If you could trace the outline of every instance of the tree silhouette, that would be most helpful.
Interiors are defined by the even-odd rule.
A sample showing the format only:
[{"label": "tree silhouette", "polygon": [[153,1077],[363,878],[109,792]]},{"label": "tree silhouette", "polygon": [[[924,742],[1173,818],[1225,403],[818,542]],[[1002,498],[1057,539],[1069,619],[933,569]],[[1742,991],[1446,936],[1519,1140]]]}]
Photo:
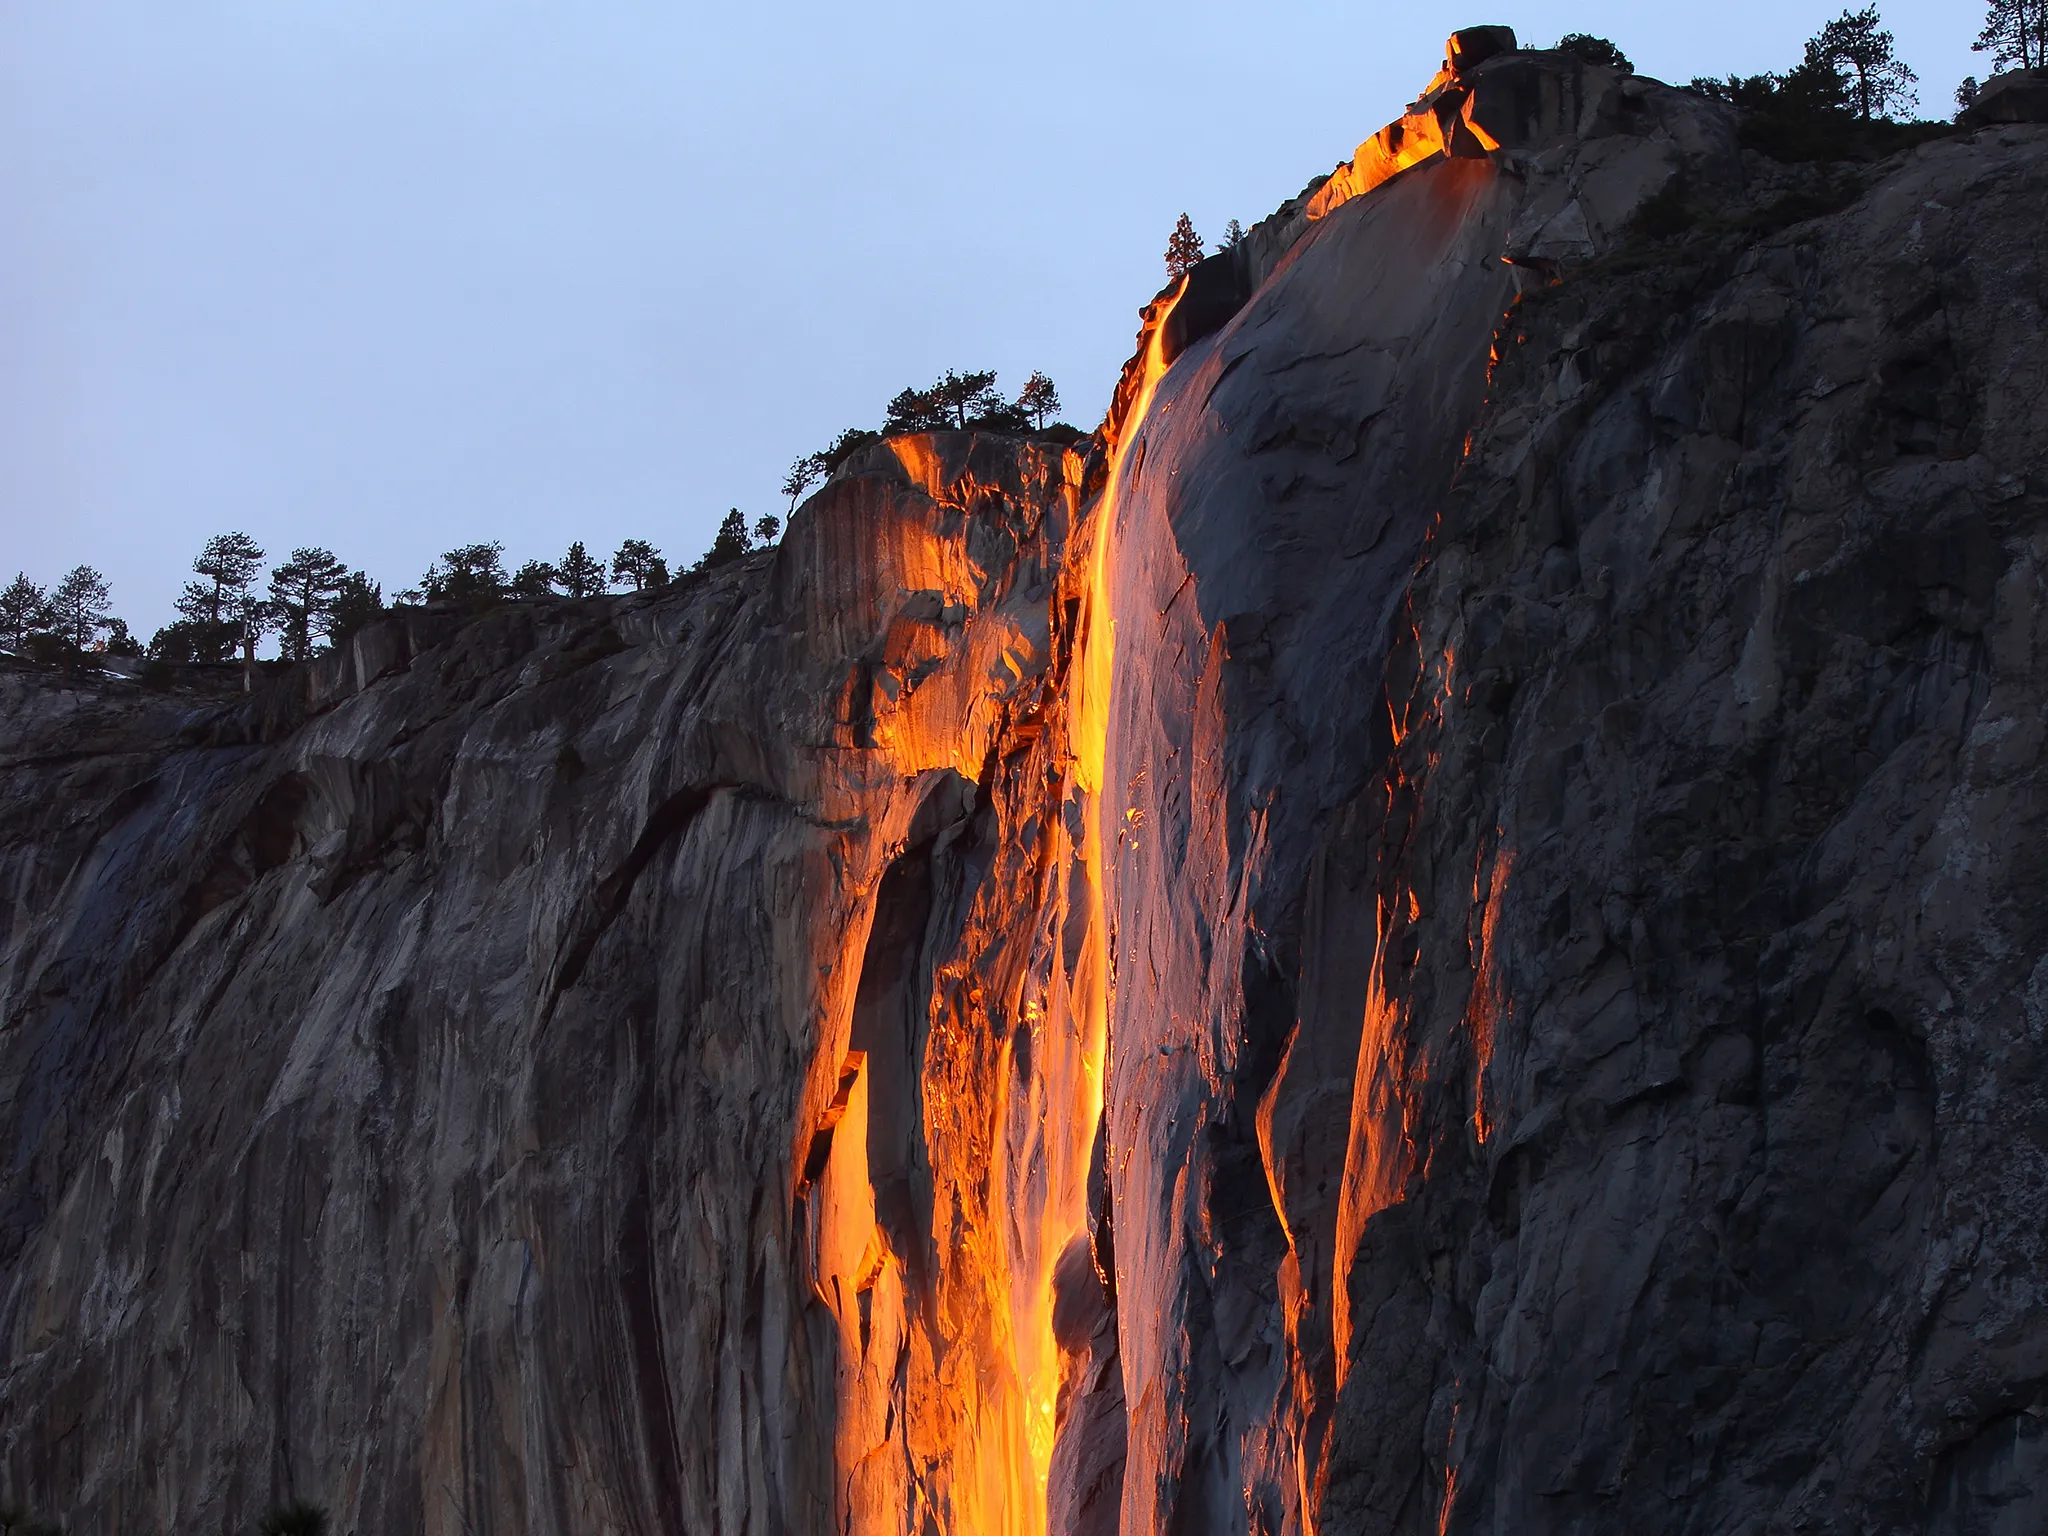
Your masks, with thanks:
[{"label": "tree silhouette", "polygon": [[342,577],[326,619],[326,632],[330,645],[338,648],[386,611],[380,585],[374,582],[363,571],[353,571]]},{"label": "tree silhouette", "polygon": [[833,442],[811,457],[822,466],[824,476],[829,477],[847,459],[860,450],[882,440],[884,433],[856,427],[849,427],[841,432]]},{"label": "tree silhouette", "polygon": [[1223,236],[1218,245],[1219,252],[1235,248],[1247,238],[1247,232],[1234,216],[1228,223]]},{"label": "tree silhouette", "polygon": [[1910,111],[1917,103],[1916,74],[1895,55],[1892,32],[1881,28],[1877,6],[1873,3],[1858,11],[1846,11],[1825,26],[1807,46],[1807,65],[1832,68],[1842,81],[1845,97],[1861,119],[1868,120]]},{"label": "tree silhouette", "polygon": [[1034,371],[1018,397],[1015,407],[1019,413],[1029,418],[1034,427],[1043,429],[1049,419],[1056,418],[1062,406],[1054,382],[1042,372]]},{"label": "tree silhouette", "polygon": [[1176,280],[1182,277],[1204,258],[1203,244],[1187,212],[1181,212],[1173,230],[1165,254],[1166,269],[1170,280]]},{"label": "tree silhouette", "polygon": [[54,629],[70,652],[80,655],[91,647],[100,630],[107,627],[110,602],[110,588],[105,578],[91,566],[80,565],[68,573],[49,597]]},{"label": "tree silhouette", "polygon": [[503,544],[495,541],[458,546],[444,553],[422,577],[422,589],[429,600],[447,600],[479,605],[497,600],[505,594],[508,582],[502,563]]},{"label": "tree silhouette", "polygon": [[804,494],[813,486],[823,481],[829,472],[823,454],[815,453],[798,458],[793,463],[781,486],[781,492],[790,498],[789,510],[793,513]]},{"label": "tree silhouette", "polygon": [[613,582],[630,581],[635,591],[668,584],[668,570],[658,550],[645,540],[626,539],[612,558],[611,575]]},{"label": "tree silhouette", "polygon": [[773,544],[782,531],[782,520],[772,515],[764,515],[755,522],[753,529],[753,537],[763,545]]},{"label": "tree silhouette", "polygon": [[948,369],[945,375],[933,386],[932,393],[941,409],[952,417],[952,426],[965,431],[972,419],[985,416],[1001,409],[1004,404],[994,390],[997,375],[994,370],[970,371],[964,374]]},{"label": "tree silhouette", "polygon": [[889,404],[883,430],[884,435],[979,428],[990,430],[1016,430],[1022,418],[993,389],[998,375],[993,369],[962,372],[950,369],[928,389],[904,389]]},{"label": "tree silhouette", "polygon": [[243,689],[245,693],[253,690],[256,647],[276,623],[277,613],[270,604],[250,591],[246,591],[236,599],[233,621],[234,632],[241,646],[243,661]]},{"label": "tree silhouette", "polygon": [[604,565],[589,555],[583,541],[573,541],[562,560],[556,567],[556,577],[568,595],[573,598],[589,598],[604,593],[608,588]]},{"label": "tree silhouette", "polygon": [[241,634],[237,620],[264,558],[264,549],[245,533],[235,531],[209,538],[192,566],[201,581],[187,582],[174,605],[183,623],[175,627],[178,646],[196,660],[221,662],[230,656]]},{"label": "tree silhouette", "polygon": [[1985,24],[1973,49],[1993,54],[1994,69],[2010,65],[2026,68],[2048,68],[2048,0],[1990,0]]},{"label": "tree silhouette", "polygon": [[736,507],[731,509],[722,521],[712,545],[699,562],[699,569],[714,569],[751,553],[752,543],[745,518]]},{"label": "tree silhouette", "polygon": [[54,621],[46,590],[28,579],[24,573],[19,573],[0,594],[0,638],[11,652],[22,653],[30,635],[46,630]]},{"label": "tree silhouette", "polygon": [[1563,36],[1554,47],[1554,51],[1565,53],[1588,63],[1613,68],[1625,73],[1633,73],[1633,64],[1612,41],[1585,33],[1573,32]]},{"label": "tree silhouette", "polygon": [[335,600],[348,573],[346,565],[323,547],[294,548],[289,559],[272,569],[269,580],[270,602],[279,624],[281,654],[290,661],[305,661],[313,655],[314,635],[324,632]]},{"label": "tree silhouette", "polygon": [[558,574],[553,563],[542,560],[527,560],[510,577],[509,590],[512,596],[527,599],[545,598],[554,595]]},{"label": "tree silhouette", "polygon": [[934,390],[921,390],[906,388],[889,402],[882,431],[885,437],[944,430],[951,425],[950,416]]}]

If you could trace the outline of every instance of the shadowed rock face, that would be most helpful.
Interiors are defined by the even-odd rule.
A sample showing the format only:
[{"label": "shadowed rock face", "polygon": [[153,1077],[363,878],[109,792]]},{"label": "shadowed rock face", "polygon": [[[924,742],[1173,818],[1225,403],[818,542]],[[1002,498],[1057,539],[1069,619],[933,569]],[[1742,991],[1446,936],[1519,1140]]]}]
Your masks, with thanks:
[{"label": "shadowed rock face", "polygon": [[2033,228],[2048,212],[2048,129],[2018,128],[1937,142],[1894,164],[1854,208],[1721,257],[1690,256],[1529,296],[1503,349],[1492,407],[1406,598],[1386,687],[1402,732],[1351,867],[1383,914],[1377,948],[1395,1019],[1368,1055],[1399,1084],[1406,1198],[1367,1225],[1350,1275],[1353,1317],[1368,1317],[1339,1409],[1326,1520],[1374,1530],[1451,1497],[1451,1529],[1810,1529],[2020,1533],[2041,1520],[2044,1160],[2041,987],[2048,950],[2041,759],[2048,291]]},{"label": "shadowed rock face", "polygon": [[[246,1526],[273,1501],[310,1497],[355,1531],[1335,1532],[1882,1529],[2016,1536],[2042,1524],[2048,941],[2040,777],[2047,537],[2048,128],[1986,128],[1883,165],[1852,207],[1763,234],[1729,121],[1696,98],[1477,35],[1420,104],[1441,144],[1383,180],[1389,135],[1154,306],[1108,432],[1079,452],[950,433],[870,449],[805,506],[779,550],[656,594],[397,621],[246,701],[217,705],[0,673],[0,1402],[8,1491],[81,1531]],[[1632,210],[1677,183],[1719,218],[1666,247],[1627,246]]]}]

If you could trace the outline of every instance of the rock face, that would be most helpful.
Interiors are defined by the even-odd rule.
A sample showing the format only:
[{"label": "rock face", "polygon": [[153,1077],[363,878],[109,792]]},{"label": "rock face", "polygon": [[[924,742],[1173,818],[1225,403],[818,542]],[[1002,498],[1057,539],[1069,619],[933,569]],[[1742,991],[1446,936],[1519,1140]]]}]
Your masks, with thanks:
[{"label": "rock face", "polygon": [[[243,702],[0,673],[0,1124],[9,1158],[0,1192],[0,1491],[88,1531],[247,1526],[276,1500],[315,1499],[353,1531],[1032,1533],[1873,1530],[2016,1536],[2048,1522],[2048,1090],[2048,684],[2047,128],[1999,126],[1927,145],[1819,198],[1743,155],[1719,108],[1476,29],[1404,121],[1153,306],[1105,432],[1076,449],[946,433],[869,449],[805,506],[778,550],[646,596],[406,616]],[[1631,222],[1649,199],[1686,212],[1660,244]]]}]

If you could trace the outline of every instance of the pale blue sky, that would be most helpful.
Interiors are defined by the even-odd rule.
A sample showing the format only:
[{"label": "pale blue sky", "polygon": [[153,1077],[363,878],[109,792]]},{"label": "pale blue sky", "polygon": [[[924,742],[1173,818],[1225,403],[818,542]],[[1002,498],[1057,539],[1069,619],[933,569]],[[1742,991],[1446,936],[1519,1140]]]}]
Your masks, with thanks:
[{"label": "pale blue sky", "polygon": [[[1098,419],[1183,207],[1206,235],[1260,217],[1399,110],[1431,73],[1450,25],[1505,20],[1534,43],[1577,29],[1611,36],[1645,72],[1669,79],[1786,66],[1841,0],[1734,0],[1714,5],[1522,4],[1462,15],[1375,4],[1071,3],[685,4],[630,0],[0,0],[0,581],[19,567],[46,582],[83,559],[111,576],[118,610],[145,636],[161,621],[203,537],[242,527],[272,550],[323,543],[396,590],[452,543],[501,538],[511,561],[646,536],[683,561],[702,551],[726,506],[781,513],[776,487],[789,461],[949,366],[995,366],[1013,391],[1034,366],[1054,375],[1077,425]],[[1931,115],[1946,115],[1982,14],[1973,0],[1915,0],[1883,6]]]}]

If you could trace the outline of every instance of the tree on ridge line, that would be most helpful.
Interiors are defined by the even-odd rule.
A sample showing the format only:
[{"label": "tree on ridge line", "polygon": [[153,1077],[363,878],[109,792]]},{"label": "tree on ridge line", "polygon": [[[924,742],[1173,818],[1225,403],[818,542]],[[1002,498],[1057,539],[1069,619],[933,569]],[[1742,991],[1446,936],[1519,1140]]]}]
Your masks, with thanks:
[{"label": "tree on ridge line", "polygon": [[611,579],[615,582],[630,582],[636,592],[666,585],[669,580],[668,568],[659,551],[646,540],[631,538],[624,541],[614,556],[611,566]]},{"label": "tree on ridge line", "polygon": [[349,569],[332,552],[320,547],[294,548],[288,560],[273,568],[269,578],[270,601],[278,620],[281,654],[290,661],[305,661],[313,655],[314,634],[327,632],[335,602]]},{"label": "tree on ridge line", "polygon": [[1179,215],[1169,239],[1165,254],[1165,262],[1169,280],[1179,280],[1204,258],[1203,243],[1186,211]]},{"label": "tree on ridge line", "polygon": [[245,532],[233,531],[208,538],[192,568],[204,580],[187,582],[174,605],[181,618],[166,637],[166,646],[202,662],[217,662],[229,659],[242,633],[241,617],[265,553],[261,546]]},{"label": "tree on ridge line", "polygon": [[1856,115],[1866,121],[1908,111],[1915,107],[1917,74],[1895,55],[1893,33],[1882,28],[1875,0],[1860,11],[1845,10],[1839,17],[1825,24],[1808,46],[1808,64],[1833,69]]},{"label": "tree on ridge line", "polygon": [[55,632],[61,637],[67,650],[74,656],[82,654],[91,648],[100,630],[109,627],[110,587],[104,576],[92,567],[81,564],[65,575],[49,599]]},{"label": "tree on ridge line", "polygon": [[1990,0],[1985,24],[1972,49],[1993,54],[1994,69],[2014,64],[2021,68],[2048,68],[2048,0]]},{"label": "tree on ridge line", "polygon": [[4,642],[9,650],[18,654],[25,650],[29,636],[47,630],[54,621],[54,613],[50,606],[46,589],[28,579],[25,573],[18,574],[0,594],[0,642]]},{"label": "tree on ridge line", "polygon": [[563,559],[556,568],[557,578],[569,597],[581,599],[601,595],[608,587],[603,563],[590,555],[581,539],[572,542]]}]

